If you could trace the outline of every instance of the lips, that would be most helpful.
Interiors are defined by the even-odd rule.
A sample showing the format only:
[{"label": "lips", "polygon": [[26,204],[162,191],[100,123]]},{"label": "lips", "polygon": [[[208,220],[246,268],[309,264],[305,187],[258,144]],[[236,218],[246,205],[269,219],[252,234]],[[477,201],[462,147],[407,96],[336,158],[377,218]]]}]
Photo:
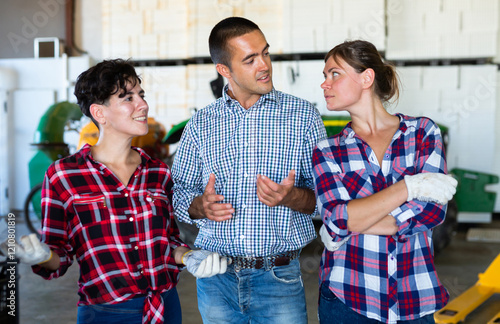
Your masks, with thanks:
[{"label": "lips", "polygon": [[256,80],[260,81],[268,81],[270,78],[269,74],[265,74],[267,75],[261,77]]}]

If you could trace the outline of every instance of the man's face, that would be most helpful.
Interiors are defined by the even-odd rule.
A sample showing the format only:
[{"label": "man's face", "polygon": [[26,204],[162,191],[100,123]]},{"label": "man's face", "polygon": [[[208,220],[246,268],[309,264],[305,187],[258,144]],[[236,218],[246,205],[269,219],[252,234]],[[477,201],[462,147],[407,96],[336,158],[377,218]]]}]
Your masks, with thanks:
[{"label": "man's face", "polygon": [[254,31],[246,34],[229,40],[228,44],[231,52],[231,67],[229,70],[228,80],[230,84],[230,89],[235,99],[237,99],[243,107],[248,108],[256,102],[261,96],[270,92],[273,88],[272,77],[272,67],[269,52],[269,46],[264,36],[258,29]]}]

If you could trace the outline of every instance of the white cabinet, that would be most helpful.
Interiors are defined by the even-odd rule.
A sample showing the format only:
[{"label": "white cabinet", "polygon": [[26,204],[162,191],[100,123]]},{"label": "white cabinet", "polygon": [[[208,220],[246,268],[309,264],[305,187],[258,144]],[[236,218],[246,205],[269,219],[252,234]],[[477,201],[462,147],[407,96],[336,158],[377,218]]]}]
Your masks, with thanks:
[{"label": "white cabinet", "polygon": [[[28,170],[28,164],[35,153],[35,149],[30,145],[34,140],[34,135],[39,123],[40,119],[50,106],[61,101],[75,102],[73,91],[77,76],[91,66],[91,60],[88,56],[67,58],[65,55],[59,58],[21,59],[0,59],[0,69],[7,69],[15,71],[16,79],[8,92],[0,89],[0,163],[1,167],[0,176],[0,215],[4,215],[9,212],[19,211],[23,209],[25,199],[30,189]],[[8,199],[4,193],[8,188]]]}]

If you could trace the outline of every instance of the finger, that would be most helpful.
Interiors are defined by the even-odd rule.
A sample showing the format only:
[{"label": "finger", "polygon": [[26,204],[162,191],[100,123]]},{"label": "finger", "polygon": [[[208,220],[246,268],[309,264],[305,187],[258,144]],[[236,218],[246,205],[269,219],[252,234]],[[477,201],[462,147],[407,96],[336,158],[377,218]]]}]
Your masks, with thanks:
[{"label": "finger", "polygon": [[30,242],[32,246],[34,251],[38,251],[42,249],[40,241],[36,235],[37,234],[33,234],[35,233],[29,235]]},{"label": "finger", "polygon": [[225,257],[221,257],[220,260],[220,269],[218,273],[221,274],[225,273],[227,269],[228,259]]},{"label": "finger", "polygon": [[33,253],[34,249],[29,236],[23,235],[20,240],[21,244],[23,247],[25,253],[29,254]]},{"label": "finger", "polygon": [[263,175],[258,175],[257,178],[257,187],[268,192],[271,191],[278,191],[280,187],[280,185],[273,181],[269,178]]},{"label": "finger", "polygon": [[228,220],[232,218],[234,216],[232,215],[223,215],[221,216],[207,215],[207,219],[217,222],[220,222]]},{"label": "finger", "polygon": [[283,185],[289,185],[290,183],[294,184],[295,182],[295,170],[291,169],[293,170],[290,170],[288,176],[280,183]]},{"label": "finger", "polygon": [[213,203],[225,200],[223,195],[220,195],[208,193],[205,190],[204,197],[204,198],[207,202],[212,203]]},{"label": "finger", "polygon": [[214,174],[210,174],[209,177],[209,179],[205,189],[205,193],[211,193],[215,194],[215,176]]},{"label": "finger", "polygon": [[203,277],[206,277],[211,275],[213,264],[213,254],[211,254],[204,260],[204,264],[203,273],[202,272]]},{"label": "finger", "polygon": [[220,269],[220,259],[221,259],[218,253],[216,252],[211,255],[212,259],[212,266],[210,275],[214,275],[219,273]]}]

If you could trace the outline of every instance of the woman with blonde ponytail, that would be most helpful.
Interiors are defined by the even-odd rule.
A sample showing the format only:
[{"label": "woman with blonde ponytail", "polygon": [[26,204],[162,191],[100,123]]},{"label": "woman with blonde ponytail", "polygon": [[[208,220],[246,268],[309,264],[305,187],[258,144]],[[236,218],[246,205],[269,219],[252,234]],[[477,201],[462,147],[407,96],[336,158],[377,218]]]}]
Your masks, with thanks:
[{"label": "woman with blonde ponytail", "polygon": [[397,113],[393,115],[386,111],[384,104],[399,97],[399,81],[394,67],[383,61],[374,45],[366,41],[357,40],[343,43],[335,47],[326,55],[324,71],[325,80],[321,85],[329,111],[347,111],[352,119],[340,133],[318,143],[313,153],[314,180],[318,206],[324,224],[320,231],[325,246],[320,267],[320,294],[318,311],[320,323],[434,323],[433,313],[447,304],[449,295],[438,279],[433,263],[432,229],[444,220],[447,204],[455,192],[457,181],[447,174],[445,155],[439,127],[427,117],[412,117]]}]

